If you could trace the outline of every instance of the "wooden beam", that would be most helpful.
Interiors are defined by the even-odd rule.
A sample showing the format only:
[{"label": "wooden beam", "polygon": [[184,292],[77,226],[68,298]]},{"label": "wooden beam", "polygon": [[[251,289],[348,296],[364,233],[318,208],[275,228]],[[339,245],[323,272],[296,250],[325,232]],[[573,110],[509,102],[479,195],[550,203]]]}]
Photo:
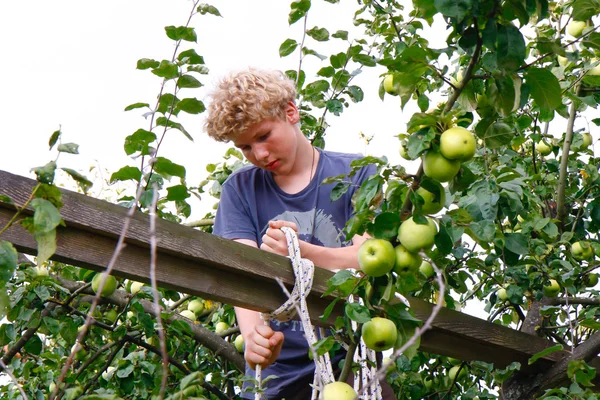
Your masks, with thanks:
[{"label": "wooden beam", "polygon": [[[295,281],[289,259],[161,219],[157,223],[158,260],[157,265],[157,279],[159,286],[259,311],[275,310],[286,298],[275,279],[278,279],[291,287]],[[438,314],[431,330],[422,337],[420,350],[465,360],[478,360],[492,363],[500,369],[515,361],[521,362],[523,370],[533,372],[545,369],[566,355],[566,351],[553,353],[541,359],[532,366],[528,366],[527,360],[533,355],[554,344],[543,339],[445,308]],[[64,205],[60,211],[66,226],[58,228],[56,253],[53,259],[74,265],[100,271],[106,268],[121,232],[128,210],[122,207],[67,190],[61,189]],[[126,239],[126,245],[115,266],[114,275],[149,283],[149,220],[146,214],[135,212]],[[33,180],[0,171],[0,195],[8,195],[14,204],[0,202],[0,226],[4,226],[14,214],[16,207],[25,203],[37,183]],[[323,269],[316,269],[313,289],[308,301],[313,322],[320,325],[330,324],[344,311],[337,307],[324,324],[319,318],[333,297],[322,298],[332,273]],[[0,240],[9,240],[19,251],[35,254],[36,243],[28,232],[16,224],[0,236]],[[433,305],[417,298],[408,298],[418,318],[425,320],[431,313]],[[591,366],[600,367],[600,359],[591,360]],[[25,210],[24,215],[31,215],[32,210]]]}]

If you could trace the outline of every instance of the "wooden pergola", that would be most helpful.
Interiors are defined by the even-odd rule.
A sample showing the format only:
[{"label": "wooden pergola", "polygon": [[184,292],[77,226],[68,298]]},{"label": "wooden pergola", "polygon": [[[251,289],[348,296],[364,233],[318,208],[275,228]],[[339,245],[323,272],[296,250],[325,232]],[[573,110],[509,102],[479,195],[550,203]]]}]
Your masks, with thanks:
[{"label": "wooden pergola", "polygon": [[[158,220],[156,228],[157,252],[156,278],[159,286],[229,304],[259,311],[273,311],[287,299],[276,279],[291,287],[294,283],[293,271],[287,258],[266,252],[165,220]],[[432,328],[422,336],[420,350],[468,361],[475,360],[493,363],[495,367],[503,368],[513,362],[521,362],[521,373],[534,373],[549,369],[553,364],[569,355],[567,351],[554,352],[540,359],[532,365],[528,365],[528,358],[554,344],[542,338],[518,331],[449,309],[443,308],[434,321]],[[67,190],[61,189],[63,206],[60,211],[66,226],[57,228],[57,249],[52,259],[69,264],[102,272],[107,266],[115,248],[129,209]],[[114,267],[114,275],[142,282],[149,283],[150,248],[149,215],[135,211],[125,238],[126,245]],[[5,226],[14,215],[17,208],[26,203],[38,182],[0,170],[0,195],[8,196],[12,203],[0,202],[0,226]],[[331,324],[343,311],[341,305],[334,310],[325,322],[319,318],[334,298],[322,295],[327,289],[327,281],[334,274],[323,269],[317,269],[308,303],[313,322],[318,325]],[[13,224],[0,238],[11,242],[20,253],[36,254],[37,245],[32,235],[18,224]],[[425,320],[430,314],[434,305],[417,298],[407,298],[418,319]],[[596,357],[588,363],[600,369],[600,358]],[[33,209],[22,210],[24,215],[32,215]]]}]

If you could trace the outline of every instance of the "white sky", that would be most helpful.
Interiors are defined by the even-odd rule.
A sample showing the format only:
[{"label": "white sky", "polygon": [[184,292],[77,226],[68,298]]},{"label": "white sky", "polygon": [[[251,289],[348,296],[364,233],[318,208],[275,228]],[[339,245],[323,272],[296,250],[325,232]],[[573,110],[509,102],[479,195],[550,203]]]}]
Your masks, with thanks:
[{"label": "white sky", "polygon": [[[96,2],[77,0],[52,1],[34,0],[26,2],[0,2],[0,50],[4,56],[0,68],[3,84],[0,108],[2,119],[0,169],[34,178],[31,168],[45,164],[56,156],[56,150],[49,154],[47,145],[50,134],[62,125],[63,141],[80,144],[79,155],[61,154],[58,167],[75,168],[86,175],[91,165],[100,166],[112,173],[125,164],[138,165],[121,150],[124,138],[140,128],[148,128],[149,123],[142,116],[143,110],[122,111],[127,105],[137,102],[155,103],[161,80],[148,71],[135,70],[139,58],[170,59],[175,44],[164,34],[164,26],[184,25],[192,6],[190,0],[137,0]],[[199,89],[187,89],[182,95],[204,99],[207,87],[226,71],[251,66],[282,69],[298,69],[298,52],[283,59],[278,56],[279,45],[288,37],[301,41],[302,20],[290,27],[287,22],[289,2],[276,0],[230,1],[211,1],[220,11],[224,18],[197,15],[192,21],[198,35],[198,44],[184,42],[182,49],[193,48],[204,57],[211,74],[199,78],[206,87]],[[330,150],[386,155],[392,162],[399,163],[397,134],[404,131],[406,121],[417,107],[409,104],[402,113],[398,98],[388,97],[383,103],[378,97],[379,75],[386,70],[380,66],[366,69],[355,81],[365,90],[365,102],[353,105],[339,117],[331,116],[328,121],[332,126],[325,137]],[[180,120],[195,139],[192,144],[176,130],[168,134],[159,154],[186,166],[189,184],[195,185],[206,176],[204,165],[219,162],[228,145],[212,142],[202,131],[202,116],[191,116],[181,113]],[[356,29],[351,23],[356,2],[346,0],[336,6],[325,2],[314,2],[308,18],[308,27],[325,27],[332,33],[339,29],[348,30]],[[332,54],[331,45],[337,45],[336,52],[345,50],[345,43],[335,38],[321,44],[307,37],[306,45],[323,54]],[[304,62],[309,79],[316,80],[316,71],[327,64],[310,55]],[[376,136],[367,150],[359,137],[359,131]],[[197,208],[193,216],[204,214]]]}]

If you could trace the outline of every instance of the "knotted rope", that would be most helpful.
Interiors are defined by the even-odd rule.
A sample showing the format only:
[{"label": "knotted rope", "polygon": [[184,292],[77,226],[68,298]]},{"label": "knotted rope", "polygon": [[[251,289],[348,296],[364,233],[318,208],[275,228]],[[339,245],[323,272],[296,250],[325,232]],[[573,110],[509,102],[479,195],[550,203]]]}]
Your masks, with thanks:
[{"label": "knotted rope", "polygon": [[[284,232],[288,246],[288,252],[292,265],[295,278],[295,284],[287,301],[274,311],[269,313],[260,313],[265,325],[269,325],[272,319],[282,322],[289,321],[298,313],[302,324],[307,341],[312,351],[317,340],[315,329],[311,322],[306,299],[312,288],[315,265],[310,260],[301,258],[300,248],[296,234],[293,229],[285,226],[280,229]],[[315,363],[315,372],[313,384],[312,400],[317,398],[318,388],[322,388],[327,384],[335,381],[329,353],[319,356],[313,353],[313,359]],[[373,381],[376,374],[376,359],[375,352],[367,348],[361,337],[361,344],[354,356],[354,361],[361,365],[362,386]],[[378,381],[369,387],[366,394],[361,398],[365,400],[374,400],[381,399],[381,388]],[[255,374],[258,389],[255,395],[255,400],[262,400],[262,367],[257,364]],[[354,387],[357,392],[361,382],[357,377],[354,381]],[[320,329],[321,338],[325,335],[324,330]],[[352,321],[353,329],[357,329],[356,323]]]}]

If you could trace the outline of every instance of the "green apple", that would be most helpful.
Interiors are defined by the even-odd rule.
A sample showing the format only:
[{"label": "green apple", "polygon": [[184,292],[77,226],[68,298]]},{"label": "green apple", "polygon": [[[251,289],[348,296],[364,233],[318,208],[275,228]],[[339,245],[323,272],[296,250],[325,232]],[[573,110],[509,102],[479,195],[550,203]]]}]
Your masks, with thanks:
[{"label": "green apple", "polygon": [[558,57],[557,55],[558,64],[561,66],[565,66],[569,63],[568,58],[564,57],[559,55]]},{"label": "green apple", "polygon": [[590,133],[588,132],[586,132],[582,134],[582,146],[583,148],[587,148],[592,144],[593,140],[593,139]]},{"label": "green apple", "polygon": [[357,393],[351,386],[344,382],[333,382],[326,385],[323,390],[323,400],[353,400],[357,397]]},{"label": "green apple", "polygon": [[588,75],[593,76],[600,76],[600,64],[597,65],[593,67],[588,71]]},{"label": "green apple", "polygon": [[585,285],[588,287],[594,287],[598,284],[599,280],[599,275],[595,273],[590,273],[586,275],[584,279]]},{"label": "green apple", "polygon": [[111,366],[110,366],[106,368],[106,369],[102,374],[102,378],[107,381],[112,377],[113,373],[116,369],[115,367]]},{"label": "green apple", "polygon": [[243,352],[244,350],[244,339],[242,335],[238,335],[235,339],[234,342],[234,346],[238,352]]},{"label": "green apple", "polygon": [[186,309],[180,312],[180,315],[192,321],[196,321],[196,316],[193,312]]},{"label": "green apple", "polygon": [[505,288],[500,288],[497,292],[497,297],[500,301],[504,302],[504,301],[508,300],[508,296],[507,292]]},{"label": "green apple", "polygon": [[374,277],[382,276],[390,272],[394,266],[396,261],[395,258],[396,257],[394,247],[389,241],[383,239],[369,238],[359,247],[358,254],[358,261],[360,268],[366,275]]},{"label": "green apple", "polygon": [[385,92],[391,95],[397,95],[398,93],[397,87],[394,84],[394,78],[393,74],[389,74],[385,76],[383,83],[383,85]]},{"label": "green apple", "polygon": [[49,272],[47,268],[44,266],[38,266],[36,267],[35,268],[35,272],[37,277],[47,277],[49,276]]},{"label": "green apple", "polygon": [[53,393],[55,391],[56,387],[56,383],[54,381],[50,383],[49,388],[49,393]]},{"label": "green apple", "polygon": [[400,148],[399,152],[401,157],[406,160],[413,160],[408,156],[408,152],[407,143],[404,139],[400,144]]},{"label": "green apple", "polygon": [[580,37],[583,31],[586,27],[587,26],[586,22],[582,21],[577,21],[573,20],[567,25],[566,29],[566,33],[576,38]]},{"label": "green apple", "polygon": [[135,281],[132,281],[129,286],[129,292],[133,295],[137,294],[141,289],[144,285],[144,283]]},{"label": "green apple", "polygon": [[560,286],[556,280],[552,279],[550,279],[548,283],[543,286],[543,292],[546,297],[553,297],[557,296],[560,291]]},{"label": "green apple", "polygon": [[593,249],[589,242],[585,241],[580,241],[572,244],[570,251],[572,255],[575,259],[579,261],[588,260],[593,258],[594,254]]},{"label": "green apple", "polygon": [[220,334],[224,332],[230,328],[229,324],[225,323],[227,322],[218,322],[215,326],[215,332],[216,334]]},{"label": "green apple", "polygon": [[429,177],[439,182],[447,182],[454,178],[460,169],[460,161],[456,160],[450,160],[444,157],[441,153],[431,150],[423,155],[423,172]]},{"label": "green apple", "polygon": [[552,146],[545,142],[545,141],[541,141],[536,144],[536,148],[539,153],[543,156],[545,156],[549,155],[552,151]]},{"label": "green apple", "polygon": [[92,280],[92,288],[95,293],[97,293],[101,283],[104,276],[106,276],[105,284],[102,289],[101,296],[105,297],[109,296],[115,292],[117,286],[117,282],[116,278],[105,273],[97,273]]},{"label": "green apple", "polygon": [[431,263],[425,260],[424,259],[419,268],[420,273],[426,278],[428,279],[434,276],[435,272],[433,267]]},{"label": "green apple", "polygon": [[427,376],[423,381],[424,386],[426,390],[426,392],[430,392],[432,390],[434,382],[430,376]]},{"label": "green apple", "polygon": [[203,300],[199,299],[194,299],[188,303],[187,310],[191,311],[197,315],[200,314],[204,311],[204,304]]},{"label": "green apple", "polygon": [[409,276],[410,275],[414,275],[420,266],[422,262],[422,257],[417,253],[412,253],[407,250],[401,243],[395,247],[395,257],[396,261],[393,270],[401,277]]},{"label": "green apple", "polygon": [[466,161],[472,158],[476,151],[476,141],[474,135],[468,130],[461,127],[453,127],[443,132],[440,138],[440,153],[446,158],[450,160]]},{"label": "green apple", "polygon": [[113,308],[109,310],[104,314],[105,319],[109,321],[111,324],[115,322],[117,320],[118,314],[117,310],[114,308]]},{"label": "green apple", "polygon": [[410,252],[417,253],[423,249],[428,250],[433,246],[435,237],[437,233],[437,227],[434,221],[430,217],[425,217],[427,220],[427,224],[419,224],[414,221],[412,217],[410,217],[402,223],[399,229],[398,239],[403,246]]},{"label": "green apple", "polygon": [[397,329],[393,321],[386,318],[378,317],[374,317],[363,325],[361,333],[362,333],[362,337],[366,346],[371,349],[377,351],[382,351],[390,349],[395,345],[397,338]]},{"label": "green apple", "polygon": [[459,380],[467,376],[467,371],[465,367],[461,368],[460,365],[456,365],[449,369],[448,376],[452,382],[453,381]]},{"label": "green apple", "polygon": [[416,194],[420,196],[424,201],[421,207],[421,211],[425,214],[436,214],[444,208],[445,202],[445,190],[443,186],[438,182],[432,180],[438,190],[438,198],[436,199],[436,195],[428,190],[421,186],[416,190]]}]

